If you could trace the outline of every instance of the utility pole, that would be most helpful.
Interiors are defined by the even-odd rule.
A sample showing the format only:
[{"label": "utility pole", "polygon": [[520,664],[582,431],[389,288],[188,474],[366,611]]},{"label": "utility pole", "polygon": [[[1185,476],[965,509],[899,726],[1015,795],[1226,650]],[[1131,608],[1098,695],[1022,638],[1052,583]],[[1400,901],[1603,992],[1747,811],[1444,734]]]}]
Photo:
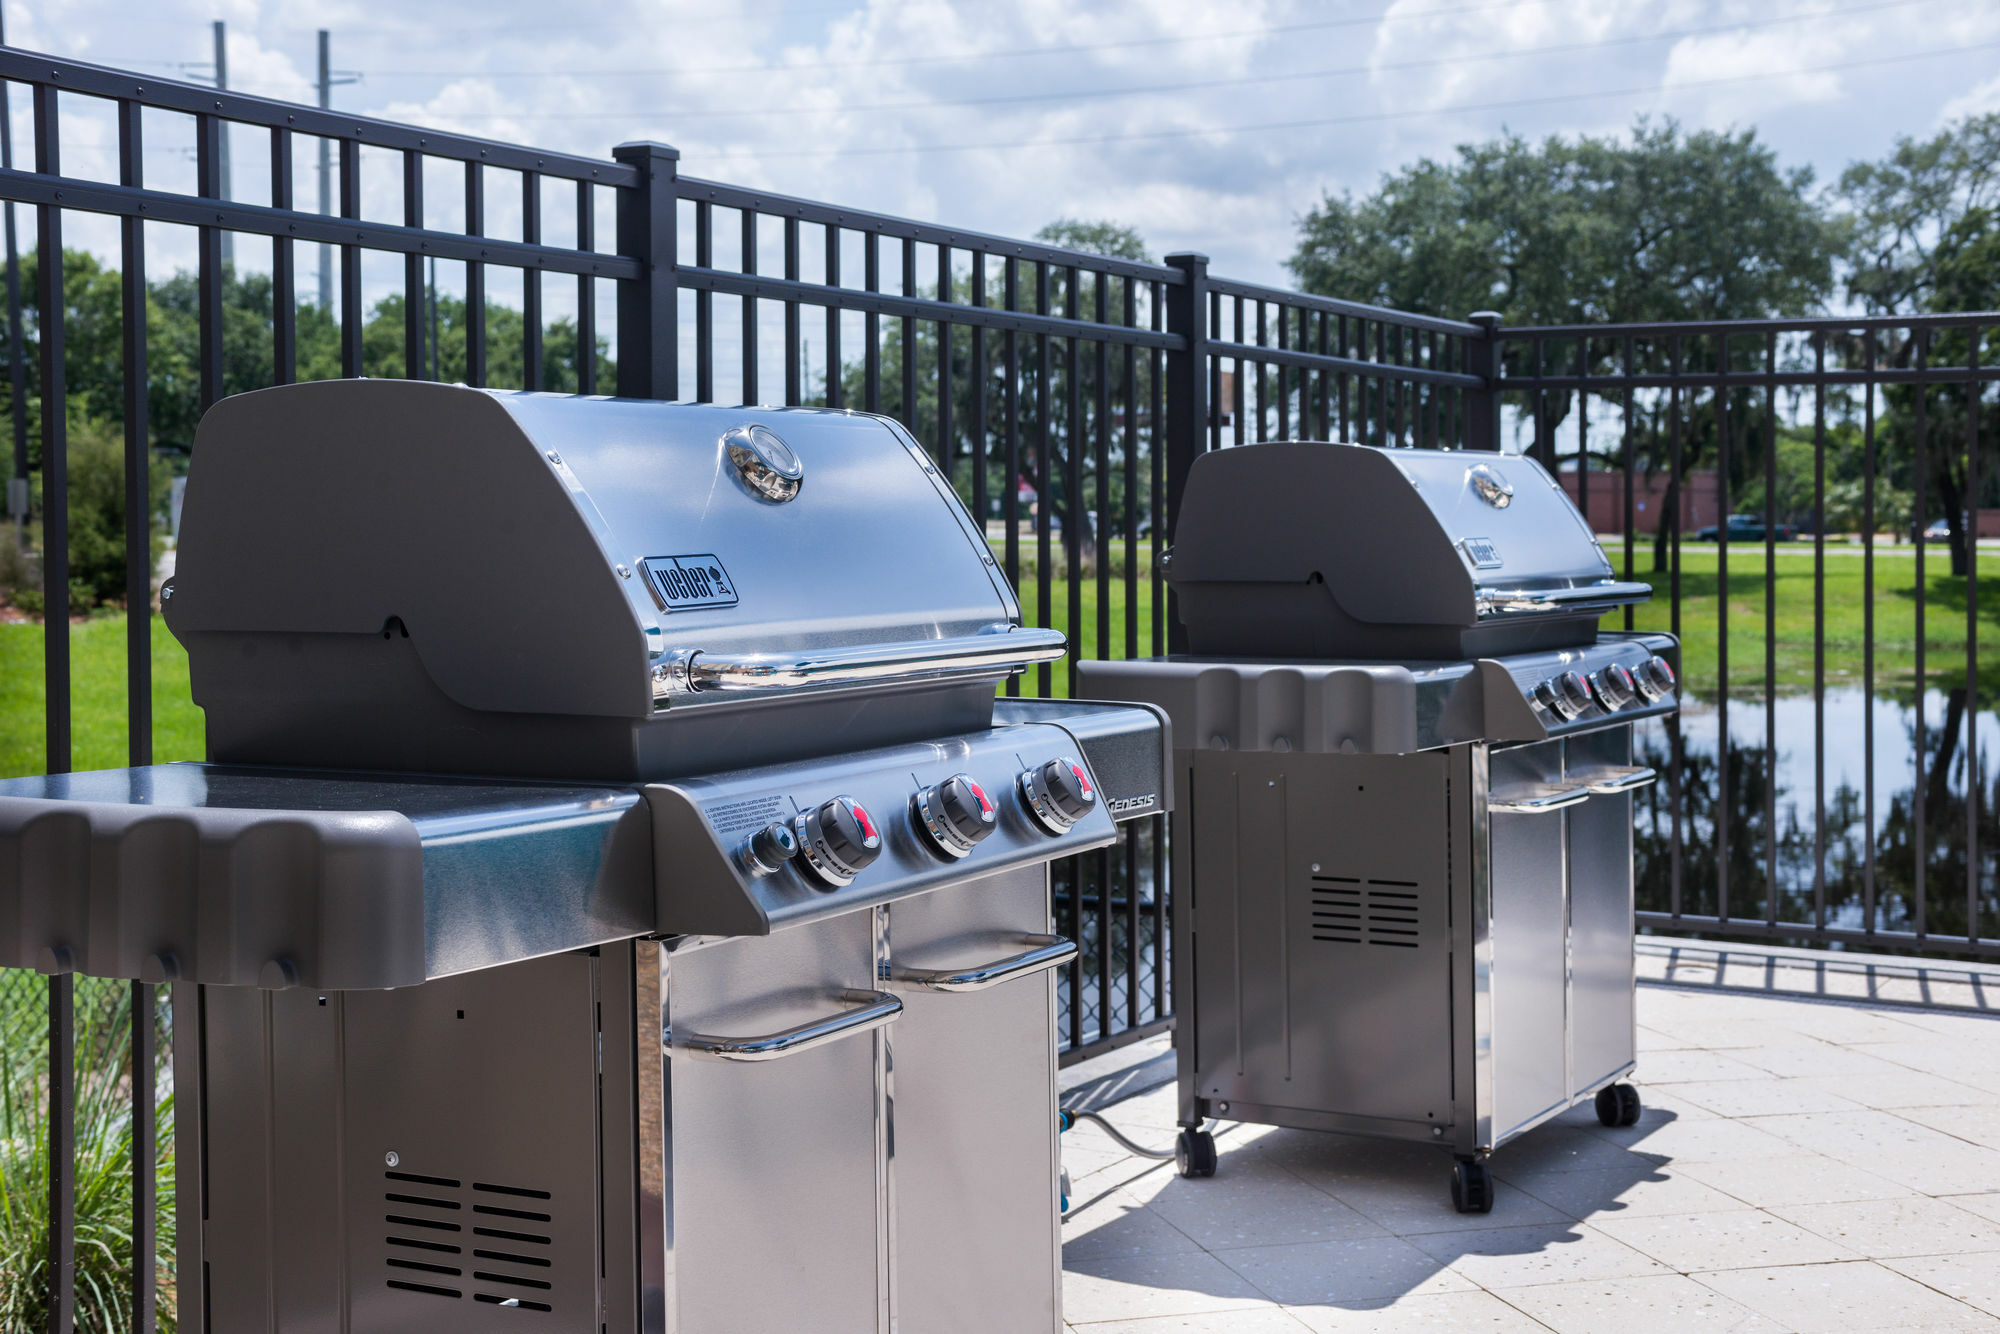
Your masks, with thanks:
[{"label": "utility pole", "polygon": [[[24,550],[28,547],[27,527],[29,488],[28,478],[25,355],[16,218],[13,201],[4,205],[5,282],[7,305],[7,329],[13,448],[12,467],[7,486],[7,511],[16,526],[16,541]],[[0,89],[0,169],[12,169],[10,108],[4,89]],[[4,7],[0,7],[0,45],[4,45]]]},{"label": "utility pole", "polygon": [[[218,181],[220,197],[225,200],[231,199],[230,134],[229,123],[225,120],[218,126]],[[217,20],[213,22],[214,65],[214,83],[218,90],[227,89],[226,26],[225,21]],[[225,269],[233,265],[233,233],[223,229],[220,236],[220,256]]]},{"label": "utility pole", "polygon": [[[318,56],[318,105],[323,110],[330,110],[332,86],[359,82],[359,75],[349,74],[336,78],[331,68],[329,31],[322,29],[317,34]],[[319,138],[318,157],[319,213],[325,217],[332,214],[331,189],[331,140],[323,136]],[[333,247],[323,242],[320,247],[320,259],[318,281],[319,302],[322,310],[331,310],[333,303]]]}]

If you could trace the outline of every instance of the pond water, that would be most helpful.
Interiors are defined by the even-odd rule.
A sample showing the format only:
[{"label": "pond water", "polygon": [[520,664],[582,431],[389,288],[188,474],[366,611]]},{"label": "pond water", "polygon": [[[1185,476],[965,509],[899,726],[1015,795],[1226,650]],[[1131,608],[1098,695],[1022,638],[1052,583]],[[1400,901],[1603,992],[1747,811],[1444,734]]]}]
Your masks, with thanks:
[{"label": "pond water", "polygon": [[[1812,922],[1817,892],[1823,892],[1828,925],[1861,929],[1872,919],[1876,929],[1911,930],[1921,913],[1925,929],[1936,935],[1965,935],[1971,920],[1987,935],[2000,934],[1995,865],[2000,859],[2000,821],[1996,821],[2000,718],[1991,708],[1968,710],[1962,689],[1927,690],[1921,701],[1924,734],[1919,755],[1918,698],[1909,687],[1869,697],[1859,687],[1828,690],[1817,703],[1809,696],[1729,700],[1727,746],[1722,745],[1722,714],[1712,699],[1687,698],[1678,727],[1681,778],[1678,811],[1667,781],[1648,791],[1638,806],[1636,839],[1640,908],[1669,911],[1677,816],[1683,911],[1715,913],[1725,882],[1731,916],[1763,917],[1773,895],[1779,920]],[[1634,744],[1642,759],[1666,774],[1675,754],[1675,729],[1657,720],[1639,725]],[[1967,903],[1967,832],[1976,818],[1977,904]],[[1727,810],[1718,810],[1718,776],[1728,773]],[[1821,800],[1824,804],[1823,845],[1814,839]]]}]

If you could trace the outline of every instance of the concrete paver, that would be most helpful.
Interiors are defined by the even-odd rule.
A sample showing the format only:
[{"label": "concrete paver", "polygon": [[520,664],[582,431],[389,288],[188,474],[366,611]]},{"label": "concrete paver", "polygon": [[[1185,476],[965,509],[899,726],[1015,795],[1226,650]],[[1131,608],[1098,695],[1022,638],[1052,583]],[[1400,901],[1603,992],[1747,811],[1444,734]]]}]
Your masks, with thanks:
[{"label": "concrete paver", "polygon": [[[1066,1316],[1073,1329],[1099,1334],[1380,1334],[1408,1330],[1651,1334],[2000,1329],[2000,1022],[1986,1015],[1648,984],[1639,993],[1639,1082],[1647,1109],[1638,1126],[1608,1130],[1577,1108],[1494,1154],[1496,1206],[1489,1216],[1457,1215],[1447,1201],[1448,1157],[1430,1146],[1219,1123],[1216,1178],[1182,1182],[1169,1164],[1131,1156],[1087,1123],[1065,1138],[1077,1207],[1065,1224]],[[1175,1113],[1172,1089],[1156,1089],[1102,1110],[1141,1143],[1171,1144]]]}]

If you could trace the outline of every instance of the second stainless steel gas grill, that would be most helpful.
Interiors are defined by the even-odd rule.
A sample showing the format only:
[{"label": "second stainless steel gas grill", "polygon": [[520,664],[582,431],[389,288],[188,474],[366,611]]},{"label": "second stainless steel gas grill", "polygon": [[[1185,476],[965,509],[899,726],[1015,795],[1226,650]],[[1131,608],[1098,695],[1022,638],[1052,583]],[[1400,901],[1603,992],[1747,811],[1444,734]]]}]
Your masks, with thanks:
[{"label": "second stainless steel gas grill", "polygon": [[1162,722],[1145,707],[1017,701],[995,719],[995,683],[1063,650],[1060,636],[1021,628],[1014,595],[945,480],[901,428],[876,417],[506,394],[397,382],[336,382],[266,391],[221,403],[200,428],[166,621],[189,651],[194,693],[207,715],[211,761],[0,782],[0,964],[174,983],[182,1324],[217,1331],[732,1331],[1059,1330],[1053,969],[1075,953],[1051,931],[1048,861],[1114,840],[1113,817],[1166,809]]},{"label": "second stainless steel gas grill", "polygon": [[1608,1124],[1637,1118],[1637,1091],[1618,1081],[1634,1067],[1632,794],[1655,776],[1632,762],[1632,722],[1676,709],[1673,638],[1599,632],[1600,615],[1648,596],[1646,585],[1618,582],[1582,518],[1545,471],[1525,457],[1287,442],[1203,454],[1191,471],[1167,572],[1193,652],[1166,659],[1082,664],[1089,694],[1155,703],[1171,717],[1181,796],[1174,817],[1175,946],[1183,1173],[1207,1176],[1216,1166],[1207,1116],[1437,1143],[1454,1153],[1453,1199],[1468,1212],[1491,1207],[1486,1156],[1511,1138],[1592,1096]]}]

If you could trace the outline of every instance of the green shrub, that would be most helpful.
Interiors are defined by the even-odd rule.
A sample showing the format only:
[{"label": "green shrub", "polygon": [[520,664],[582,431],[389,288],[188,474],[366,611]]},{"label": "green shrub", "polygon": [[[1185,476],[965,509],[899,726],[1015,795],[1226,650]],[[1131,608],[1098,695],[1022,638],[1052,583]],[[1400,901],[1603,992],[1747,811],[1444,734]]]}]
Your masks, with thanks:
[{"label": "green shrub", "polygon": [[[71,421],[67,433],[69,591],[72,611],[86,612],[113,601],[122,601],[126,590],[124,443],[121,427],[99,419],[78,418]],[[15,606],[32,615],[42,615],[45,605],[38,558],[28,565],[8,556],[0,559],[0,589]],[[148,469],[150,525],[149,570],[155,569],[166,544],[165,516],[171,483],[170,468],[155,460]],[[41,478],[31,478],[31,507],[39,514],[43,502]],[[38,540],[41,525],[31,525],[30,531]]]},{"label": "green shrub", "polygon": [[[74,1291],[78,1334],[126,1334],[131,1329],[133,1116],[130,1102],[131,988],[124,984],[79,979],[76,992],[75,1227]],[[22,1038],[34,1029],[43,979],[31,974],[0,973],[5,1013],[0,1020],[0,1188],[0,1332],[26,1334],[47,1328],[48,1097],[44,1045]],[[174,1332],[175,1218],[173,1209],[172,1094],[166,1092],[158,1101],[148,1132],[157,1137],[160,1207],[156,1216],[155,1276],[159,1292],[159,1329]],[[165,1085],[165,1059],[156,1068],[156,1087]]]}]

